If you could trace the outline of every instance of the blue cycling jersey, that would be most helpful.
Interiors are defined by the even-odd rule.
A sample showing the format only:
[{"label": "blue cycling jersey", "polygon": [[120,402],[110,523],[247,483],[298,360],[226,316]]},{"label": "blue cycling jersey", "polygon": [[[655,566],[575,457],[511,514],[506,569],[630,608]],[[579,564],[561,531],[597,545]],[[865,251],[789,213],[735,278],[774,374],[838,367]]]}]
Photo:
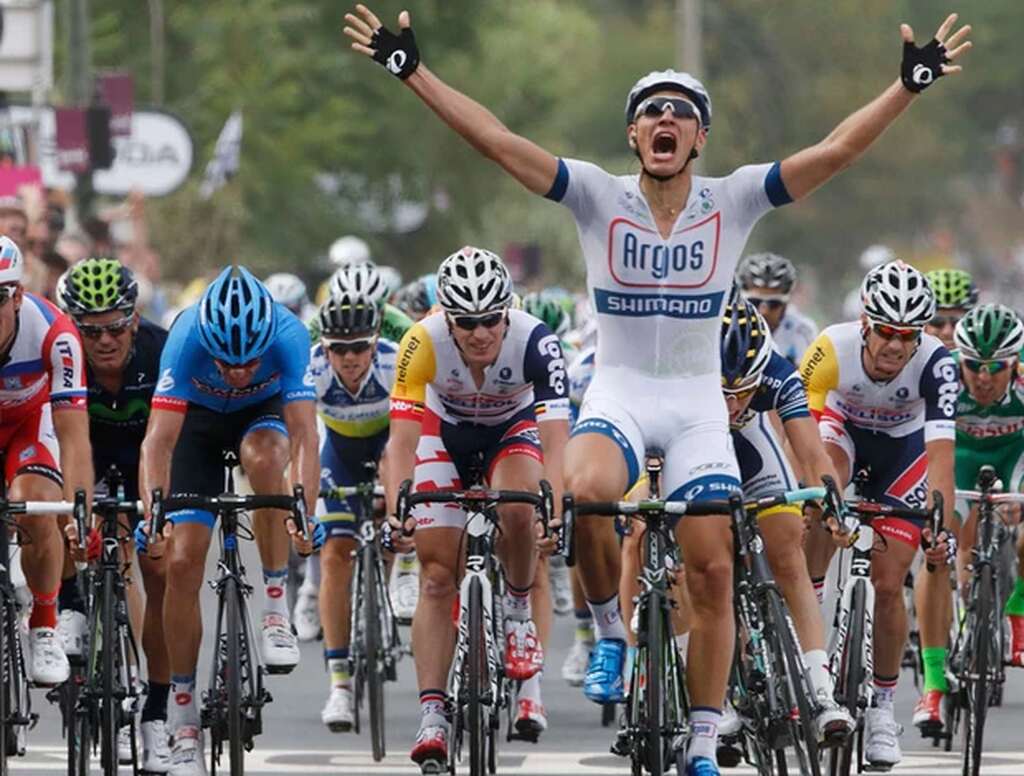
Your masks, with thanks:
[{"label": "blue cycling jersey", "polygon": [[762,377],[761,383],[745,411],[732,425],[733,430],[744,427],[758,414],[774,410],[783,422],[791,419],[810,416],[807,394],[799,372],[790,361],[774,351]]},{"label": "blue cycling jersey", "polygon": [[307,330],[297,317],[281,305],[274,303],[274,313],[277,318],[277,336],[263,355],[250,384],[243,388],[234,388],[226,383],[208,351],[203,347],[198,334],[198,306],[194,305],[184,310],[173,323],[160,359],[160,374],[151,407],[185,412],[189,403],[197,404],[216,412],[227,413],[247,408],[279,395],[284,403],[300,400],[316,401],[317,396],[310,368],[310,342]]}]

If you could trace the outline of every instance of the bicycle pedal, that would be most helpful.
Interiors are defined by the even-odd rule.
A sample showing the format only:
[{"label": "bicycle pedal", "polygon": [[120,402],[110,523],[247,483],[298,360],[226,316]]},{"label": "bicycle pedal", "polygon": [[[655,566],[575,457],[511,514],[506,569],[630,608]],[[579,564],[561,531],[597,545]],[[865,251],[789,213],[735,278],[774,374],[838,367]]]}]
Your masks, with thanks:
[{"label": "bicycle pedal", "polygon": [[266,665],[265,663],[264,668],[267,674],[272,675],[286,675],[291,673],[297,665]]},{"label": "bicycle pedal", "polygon": [[716,750],[716,759],[718,766],[726,768],[733,768],[738,766],[742,760],[742,751],[738,748],[730,744],[722,744],[720,743]]},{"label": "bicycle pedal", "polygon": [[421,772],[424,776],[441,774],[447,771],[447,766],[445,762],[437,759],[425,759],[420,765]]},{"label": "bicycle pedal", "polygon": [[331,733],[344,733],[351,732],[354,726],[352,722],[337,721],[335,722],[327,723],[326,726]]},{"label": "bicycle pedal", "polygon": [[892,771],[893,765],[886,763],[880,763],[874,764],[866,761],[863,766],[863,770],[866,772],[875,773],[887,773]]}]

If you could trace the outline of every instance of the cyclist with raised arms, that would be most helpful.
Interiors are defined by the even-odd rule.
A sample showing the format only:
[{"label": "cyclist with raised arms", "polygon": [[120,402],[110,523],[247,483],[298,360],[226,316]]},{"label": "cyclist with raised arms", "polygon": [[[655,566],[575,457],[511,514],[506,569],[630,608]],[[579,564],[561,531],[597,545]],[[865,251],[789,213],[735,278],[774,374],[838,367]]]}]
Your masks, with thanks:
[{"label": "cyclist with raised arms", "polygon": [[[304,486],[308,513],[313,514],[320,481],[314,383],[309,368],[310,347],[307,330],[295,316],[273,301],[266,288],[244,266],[223,269],[195,305],[185,309],[174,322],[161,357],[160,374],[143,443],[140,467],[141,496],[148,513],[153,488],[162,488],[165,494],[219,495],[224,487],[223,449],[235,450],[253,490],[258,495],[287,494],[287,480]],[[206,776],[199,713],[195,698],[196,670],[202,633],[199,594],[215,516],[199,509],[169,512],[164,537],[150,537],[148,551],[155,557],[167,554],[164,622],[171,667],[171,703],[167,725],[174,738],[171,773],[175,776]],[[252,522],[263,568],[265,598],[262,620],[263,663],[274,673],[288,672],[298,663],[299,653],[290,625],[285,592],[289,532],[301,555],[311,551],[309,540],[300,540],[296,525],[276,510],[255,510]]]},{"label": "cyclist with raised arms", "polygon": [[755,306],[769,324],[775,350],[795,366],[818,333],[817,325],[809,318],[798,311],[789,299],[797,278],[796,268],[790,260],[773,253],[761,253],[747,256],[739,264],[737,275],[743,296]]},{"label": "cyclist with raised arms", "polygon": [[[58,301],[74,321],[83,340],[87,364],[89,428],[95,476],[102,478],[112,465],[121,473],[125,500],[137,501],[140,451],[150,413],[150,403],[158,380],[160,357],[168,332],[137,313],[138,284],[131,270],[110,258],[89,258],[72,266],[58,286]],[[147,671],[147,692],[141,718],[142,757],[140,769],[151,772],[166,772],[171,765],[166,726],[170,673],[163,619],[165,581],[164,562],[140,553],[138,560],[146,595],[144,606],[137,584],[126,584],[134,631],[140,635]],[[77,574],[61,583],[60,631],[68,654],[81,655],[87,623]],[[120,761],[131,761],[130,725],[121,728],[118,744]],[[122,543],[126,569],[131,569],[131,543]]]},{"label": "cyclist with raised arms", "polygon": [[[399,484],[412,476],[415,490],[462,487],[475,459],[482,455],[485,479],[491,488],[538,492],[540,479],[547,479],[560,500],[564,449],[568,435],[569,406],[565,365],[558,339],[542,322],[520,310],[510,309],[512,290],[508,269],[495,253],[468,246],[446,258],[438,271],[438,299],[443,311],[429,315],[410,329],[399,346],[385,477],[389,514],[393,516]],[[460,507],[436,503],[416,507],[407,529],[415,527],[415,546],[421,564],[420,595],[412,627],[421,710],[420,726],[411,756],[416,763],[447,760],[445,687],[456,639],[450,616],[457,589],[465,515]],[[513,681],[522,681],[515,726],[520,736],[534,739],[547,726],[536,677],[543,666],[543,652],[530,605],[530,591],[536,576],[538,551],[534,507],[520,503],[499,506],[502,539],[498,547],[506,577],[504,674]]]},{"label": "cyclist with raised arms", "polygon": [[[739,490],[739,475],[730,446],[727,415],[720,389],[719,320],[738,260],[755,222],[770,209],[804,197],[854,162],[913,101],[915,96],[941,76],[961,69],[952,63],[966,48],[966,26],[949,37],[957,16],[949,16],[926,47],[916,47],[910,26],[900,27],[904,43],[900,77],[871,102],[840,123],[825,139],[779,162],[745,166],[723,178],[695,176],[689,162],[704,150],[712,120],[711,101],[703,85],[691,75],[669,71],[648,74],[634,85],[626,99],[625,134],[641,165],[640,175],[615,176],[590,163],[559,158],[513,132],[483,106],[443,82],[421,62],[408,11],[400,13],[398,35],[385,28],[371,11],[361,4],[345,18],[353,49],[382,64],[482,155],[493,160],[530,191],[568,206],[577,223],[599,333],[596,375],[567,451],[567,486],[581,501],[618,499],[637,477],[648,446],[665,448],[665,491],[671,498],[721,499]],[[680,520],[676,531],[698,615],[690,641],[691,736],[686,753],[689,774],[713,774],[717,724],[731,662],[734,633],[729,519],[724,516]],[[585,691],[599,703],[621,697],[626,633],[618,613],[614,528],[607,519],[588,518],[578,521],[579,571],[600,638],[592,655]]]},{"label": "cyclist with raised arms", "polygon": [[950,352],[956,347],[954,340],[954,331],[960,320],[977,304],[979,292],[969,272],[957,269],[941,269],[928,272],[926,276],[935,294],[937,312],[925,328],[925,332],[939,338]]},{"label": "cyclist with raised arms", "polygon": [[[70,501],[79,487],[91,496],[94,480],[86,403],[85,364],[81,342],[73,323],[51,303],[23,290],[24,259],[17,245],[8,237],[0,235],[0,447],[4,454],[4,473],[8,499],[17,500],[61,501],[62,496]],[[22,516],[17,521],[27,535],[22,545],[22,567],[33,602],[28,621],[30,657],[27,674],[37,685],[58,685],[68,679],[70,667],[56,631],[58,623],[57,603],[64,559],[63,541],[55,515]]]},{"label": "cyclist with raised arms", "polygon": [[[316,389],[318,413],[325,426],[321,447],[321,487],[326,489],[366,482],[365,462],[380,462],[388,435],[389,399],[394,380],[397,345],[379,337],[382,316],[377,296],[383,281],[373,264],[359,264],[340,269],[335,279],[337,290],[319,309],[320,340],[311,349],[311,369]],[[326,498],[321,519],[327,537],[321,553],[321,579],[319,587],[320,620],[324,634],[324,653],[329,675],[329,696],[320,717],[331,732],[348,732],[354,724],[354,702],[349,663],[351,584],[359,522],[373,517],[362,513],[362,498],[354,497],[344,500]]]},{"label": "cyclist with raised arms", "polygon": [[[955,558],[954,486],[953,477],[956,400],[959,389],[956,366],[940,340],[922,332],[935,310],[934,295],[923,274],[898,259],[869,271],[862,284],[862,319],[830,326],[821,333],[804,356],[801,368],[812,412],[819,423],[819,431],[838,474],[837,484],[844,489],[858,470],[868,469],[864,498],[915,509],[927,508],[933,488],[943,494],[945,531],[937,538],[920,522],[891,517],[875,521],[872,528],[886,541],[886,551],[873,554],[871,573],[876,595],[874,618],[874,707],[867,709],[864,757],[875,768],[891,767],[900,761],[899,726],[894,720],[893,701],[909,624],[903,596],[904,581],[920,545],[927,546],[926,556],[934,571],[923,571],[918,581],[925,606],[918,608],[925,674],[924,694],[914,711],[914,723],[929,733],[941,728],[941,698],[946,689],[945,668],[947,638],[952,615],[948,564]],[[808,536],[809,567],[813,578],[824,577],[834,545],[819,529]]]},{"label": "cyclist with raised arms", "polygon": [[[959,362],[962,384],[958,402],[956,426],[956,484],[959,489],[975,490],[979,468],[985,465],[992,465],[1007,492],[1024,492],[1024,379],[1020,367],[1020,353],[1024,343],[1024,323],[1014,311],[1004,305],[988,304],[969,310],[957,324],[954,337],[957,348],[953,355]],[[1018,538],[1018,575],[1004,610],[1011,627],[1010,664],[1024,667],[1024,535]],[[956,509],[964,522],[961,545],[961,568],[969,562],[976,532],[977,510],[958,500]]]}]

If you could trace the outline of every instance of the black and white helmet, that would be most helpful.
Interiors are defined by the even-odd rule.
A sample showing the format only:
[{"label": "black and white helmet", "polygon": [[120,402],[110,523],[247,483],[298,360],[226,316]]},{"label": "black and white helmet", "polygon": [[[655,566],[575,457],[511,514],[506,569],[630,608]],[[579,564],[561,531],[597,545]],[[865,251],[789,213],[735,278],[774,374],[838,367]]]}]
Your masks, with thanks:
[{"label": "black and white helmet", "polygon": [[741,261],[737,273],[741,288],[746,291],[755,288],[770,289],[784,295],[789,295],[796,281],[796,270],[791,261],[786,258],[773,253],[759,253],[747,256]]},{"label": "black and white helmet", "polygon": [[454,315],[476,314],[510,306],[512,299],[512,282],[509,272],[500,257],[492,252],[471,246],[467,246],[443,260],[439,268],[437,278],[437,300],[445,311]]},{"label": "black and white helmet", "polygon": [[390,295],[390,290],[386,282],[375,265],[366,263],[339,268],[333,275],[330,282],[330,297],[341,299],[354,295],[361,297],[365,297],[378,306],[383,306]]},{"label": "black and white helmet", "polygon": [[869,271],[865,277],[861,287],[861,302],[863,312],[870,321],[895,326],[922,327],[932,319],[935,313],[936,305],[934,293],[924,275],[913,267],[900,260],[896,260],[879,266]]}]

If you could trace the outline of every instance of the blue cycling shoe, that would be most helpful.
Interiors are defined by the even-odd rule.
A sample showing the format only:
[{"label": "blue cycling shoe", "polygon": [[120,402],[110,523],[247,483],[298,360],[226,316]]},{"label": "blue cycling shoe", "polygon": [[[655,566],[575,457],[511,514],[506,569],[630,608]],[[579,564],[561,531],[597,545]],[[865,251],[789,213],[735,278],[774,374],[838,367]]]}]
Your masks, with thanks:
[{"label": "blue cycling shoe", "polygon": [[600,639],[592,650],[583,686],[583,690],[586,697],[594,702],[603,703],[621,702],[624,698],[624,686],[622,674],[625,659],[626,647],[625,641],[621,639]]},{"label": "blue cycling shoe", "polygon": [[699,756],[689,761],[686,766],[685,776],[721,776],[718,766],[715,760],[707,757]]}]

